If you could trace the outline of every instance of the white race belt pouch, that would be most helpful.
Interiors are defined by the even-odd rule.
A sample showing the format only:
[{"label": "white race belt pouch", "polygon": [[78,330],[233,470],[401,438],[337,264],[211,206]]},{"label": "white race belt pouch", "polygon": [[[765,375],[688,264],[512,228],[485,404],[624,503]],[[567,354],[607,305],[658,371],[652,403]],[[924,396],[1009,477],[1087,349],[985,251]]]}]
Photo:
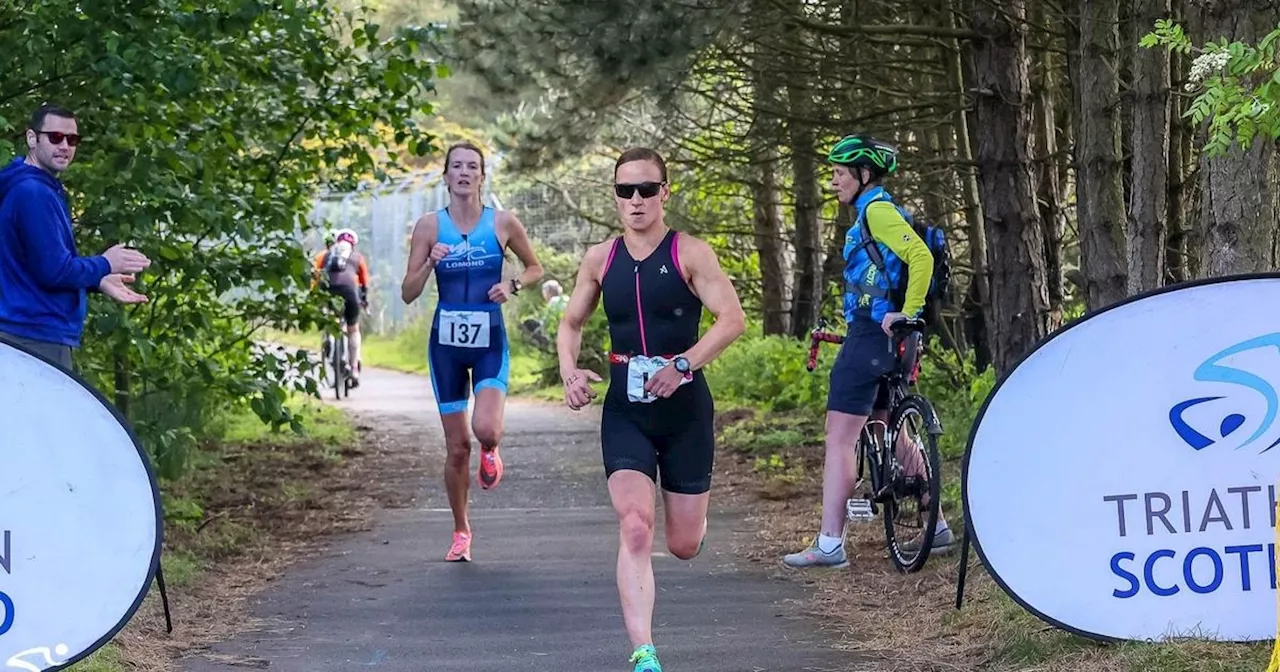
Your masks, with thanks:
[{"label": "white race belt pouch", "polygon": [[471,348],[488,348],[490,344],[490,313],[485,311],[471,311],[441,310],[439,314],[438,343],[447,346]]},{"label": "white race belt pouch", "polygon": [[[660,357],[649,357],[637,355],[629,357],[627,371],[627,392],[630,402],[651,403],[659,398],[651,393],[645,391],[645,385],[662,369],[670,364],[672,360]],[[681,386],[691,381],[689,376],[682,376]]]}]

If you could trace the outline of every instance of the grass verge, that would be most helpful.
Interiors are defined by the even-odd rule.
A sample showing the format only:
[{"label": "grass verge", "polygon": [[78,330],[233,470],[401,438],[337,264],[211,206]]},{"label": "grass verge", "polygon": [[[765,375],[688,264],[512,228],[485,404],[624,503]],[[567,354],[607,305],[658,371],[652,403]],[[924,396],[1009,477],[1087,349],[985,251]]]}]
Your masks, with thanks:
[{"label": "grass verge", "polygon": [[[1103,645],[1052,627],[1021,608],[998,587],[971,552],[963,610],[954,610],[959,551],[931,558],[923,570],[910,576],[897,573],[883,548],[883,525],[879,520],[852,527],[847,535],[851,566],[843,570],[801,572],[782,567],[780,557],[810,544],[821,515],[822,417],[803,413],[769,414],[742,407],[721,412],[717,424],[720,449],[716,476],[725,498],[751,512],[747,522],[758,530],[755,540],[739,553],[767,568],[777,578],[805,583],[814,589],[811,612],[825,623],[838,648],[882,658],[880,669],[949,672],[1150,672],[1261,672],[1268,667],[1272,643],[1242,644],[1187,641]],[[954,529],[962,528],[957,486],[944,491],[944,510]],[[959,483],[959,459],[944,463],[944,479],[949,484]]]},{"label": "grass verge", "polygon": [[215,437],[204,442],[193,458],[188,472],[178,481],[160,483],[165,519],[165,541],[161,560],[171,604],[175,632],[167,634],[159,591],[155,585],[132,620],[113,640],[89,658],[69,668],[78,672],[165,671],[176,669],[176,658],[226,636],[245,625],[243,603],[246,597],[328,534],[361,529],[370,503],[365,492],[369,478],[361,473],[365,451],[352,421],[339,410],[307,397],[295,397],[291,402],[304,423],[304,434],[269,430],[248,409],[228,413],[214,425]]}]

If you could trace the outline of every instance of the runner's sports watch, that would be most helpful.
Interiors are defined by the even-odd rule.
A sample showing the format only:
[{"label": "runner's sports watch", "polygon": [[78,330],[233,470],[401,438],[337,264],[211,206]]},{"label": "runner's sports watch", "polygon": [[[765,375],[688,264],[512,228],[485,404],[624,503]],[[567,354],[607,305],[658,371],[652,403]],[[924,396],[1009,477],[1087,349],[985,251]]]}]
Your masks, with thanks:
[{"label": "runner's sports watch", "polygon": [[522,289],[522,285],[518,278],[511,278],[512,288],[512,294],[514,295],[519,293]]},{"label": "runner's sports watch", "polygon": [[677,371],[683,374],[688,374],[690,370],[690,365],[688,360],[683,356],[676,356],[673,361],[674,366]]}]

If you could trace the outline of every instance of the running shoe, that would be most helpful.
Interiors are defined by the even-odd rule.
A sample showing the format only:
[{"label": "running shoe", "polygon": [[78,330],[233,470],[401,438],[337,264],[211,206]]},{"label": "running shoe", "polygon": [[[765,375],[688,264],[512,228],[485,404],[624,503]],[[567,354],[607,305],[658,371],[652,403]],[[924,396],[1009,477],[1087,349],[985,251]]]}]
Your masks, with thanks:
[{"label": "running shoe", "polygon": [[496,488],[503,475],[503,463],[497,448],[489,450],[482,447],[477,475],[477,480],[482,489],[488,490]]},{"label": "running shoe", "polygon": [[782,559],[785,565],[796,568],[819,567],[841,568],[848,567],[849,563],[843,543],[830,553],[824,553],[819,547],[816,536],[811,546],[802,551],[787,555]]},{"label": "running shoe", "polygon": [[[955,537],[948,524],[944,523],[935,528],[935,535],[930,550],[931,554],[944,554],[953,549],[956,541]],[[910,540],[900,545],[902,550],[907,553],[915,553],[921,548],[924,534],[920,533]]]},{"label": "running shoe", "polygon": [[662,672],[662,667],[658,660],[655,648],[652,645],[646,644],[637,648],[630,658],[630,662],[635,664],[633,672]]},{"label": "running shoe", "polygon": [[461,532],[455,531],[453,538],[453,542],[445,558],[446,562],[471,562],[471,535],[466,532]]}]

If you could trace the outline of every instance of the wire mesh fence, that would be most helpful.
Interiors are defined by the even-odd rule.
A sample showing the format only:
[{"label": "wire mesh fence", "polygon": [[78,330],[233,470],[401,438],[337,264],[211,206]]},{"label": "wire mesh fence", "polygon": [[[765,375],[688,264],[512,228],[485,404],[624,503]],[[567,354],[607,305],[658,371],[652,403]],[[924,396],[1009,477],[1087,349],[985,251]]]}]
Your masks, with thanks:
[{"label": "wire mesh fence", "polygon": [[[414,173],[394,182],[343,193],[322,194],[314,203],[308,229],[300,234],[300,244],[313,255],[323,249],[323,232],[339,228],[350,228],[359,235],[359,249],[365,256],[370,272],[369,309],[364,328],[379,334],[394,334],[430,313],[436,302],[435,282],[429,282],[423,296],[407,307],[401,299],[400,285],[406,271],[412,229],[422,215],[448,206],[448,193],[439,169]],[[608,234],[569,208],[565,201],[575,197],[570,191],[545,185],[519,185],[504,192],[501,187],[495,188],[492,173],[486,181],[482,201],[490,207],[515,209],[534,241],[557,252],[579,256],[588,245]],[[518,274],[519,262],[507,265],[506,276]]]}]

